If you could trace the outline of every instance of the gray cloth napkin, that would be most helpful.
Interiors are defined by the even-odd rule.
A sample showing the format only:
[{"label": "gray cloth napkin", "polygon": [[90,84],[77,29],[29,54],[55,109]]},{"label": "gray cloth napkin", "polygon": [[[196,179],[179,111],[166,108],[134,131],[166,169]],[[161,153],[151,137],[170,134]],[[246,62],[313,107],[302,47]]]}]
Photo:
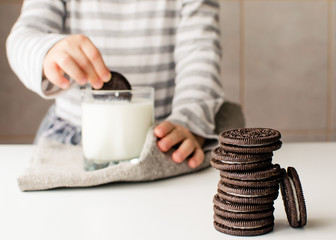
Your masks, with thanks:
[{"label": "gray cloth napkin", "polygon": [[[45,138],[41,138],[35,147],[30,166],[18,178],[18,185],[22,191],[26,191],[43,190],[62,187],[87,187],[116,182],[150,181],[194,172],[207,167],[210,165],[210,160],[211,150],[205,151],[205,159],[201,165],[195,169],[190,168],[185,161],[179,165],[171,160],[171,152],[163,153],[157,148],[157,140],[153,133],[153,129],[149,129],[147,137],[141,154],[138,163],[120,162],[119,164],[110,166],[106,168],[89,172],[84,170],[83,165],[83,156],[81,146],[65,145]],[[216,118],[216,128],[217,132],[232,128],[240,127],[244,127],[244,119],[241,111],[240,106],[230,103],[223,104],[219,113]]]}]

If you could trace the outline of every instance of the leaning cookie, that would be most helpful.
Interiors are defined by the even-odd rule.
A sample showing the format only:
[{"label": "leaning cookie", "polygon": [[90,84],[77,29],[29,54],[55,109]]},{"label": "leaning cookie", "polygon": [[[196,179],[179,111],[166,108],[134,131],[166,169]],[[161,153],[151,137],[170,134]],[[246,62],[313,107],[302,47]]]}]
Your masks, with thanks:
[{"label": "leaning cookie", "polygon": [[306,207],[303,193],[302,188],[299,177],[296,170],[292,167],[288,167],[286,173],[286,169],[282,169],[282,179],[280,183],[280,186],[283,200],[288,221],[290,225],[294,228],[302,227],[306,225],[307,219]]}]

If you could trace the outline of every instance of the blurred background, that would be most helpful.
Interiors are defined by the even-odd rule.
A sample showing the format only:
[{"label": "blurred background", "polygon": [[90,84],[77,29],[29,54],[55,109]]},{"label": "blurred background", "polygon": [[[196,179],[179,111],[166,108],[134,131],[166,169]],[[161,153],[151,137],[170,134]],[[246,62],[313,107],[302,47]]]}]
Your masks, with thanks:
[{"label": "blurred background", "polygon": [[[281,130],[284,142],[331,141],[336,141],[336,0],[220,0],[221,12],[220,18],[222,35],[221,40],[223,50],[222,77],[227,99],[240,104],[245,114],[247,127],[269,127]],[[5,48],[5,41],[12,26],[20,13],[22,0],[0,0],[0,144],[11,143],[32,143],[34,136],[42,117],[52,102],[44,100],[28,90],[23,85],[17,78],[8,65]]]}]

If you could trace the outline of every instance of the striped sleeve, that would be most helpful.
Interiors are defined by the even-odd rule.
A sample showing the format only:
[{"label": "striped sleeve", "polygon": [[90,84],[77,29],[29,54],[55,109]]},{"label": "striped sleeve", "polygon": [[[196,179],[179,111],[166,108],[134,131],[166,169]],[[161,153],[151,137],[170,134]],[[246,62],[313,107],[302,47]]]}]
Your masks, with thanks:
[{"label": "striped sleeve", "polygon": [[176,36],[176,46],[174,54],[176,65],[176,86],[173,100],[172,113],[167,120],[181,125],[188,128],[193,133],[209,139],[216,139],[217,137],[214,132],[215,127],[214,120],[216,114],[224,100],[223,88],[220,79],[220,70],[221,50],[219,40],[220,35],[219,30],[219,5],[217,1],[211,0],[184,0],[181,9],[181,16]]},{"label": "striped sleeve", "polygon": [[7,39],[6,46],[8,59],[12,69],[27,88],[35,92],[45,98],[51,98],[55,91],[55,87],[50,87],[47,81],[42,80],[42,74],[44,58],[48,51],[53,45],[64,37],[62,33],[65,14],[63,1],[59,0],[25,0],[22,6],[21,13],[17,21],[13,27]]}]

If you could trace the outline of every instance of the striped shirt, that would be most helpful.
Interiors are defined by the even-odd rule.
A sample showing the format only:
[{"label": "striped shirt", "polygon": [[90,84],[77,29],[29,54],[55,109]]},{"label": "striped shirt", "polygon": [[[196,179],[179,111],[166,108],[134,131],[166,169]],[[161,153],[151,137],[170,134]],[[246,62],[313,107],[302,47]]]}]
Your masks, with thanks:
[{"label": "striped shirt", "polygon": [[70,34],[85,34],[99,50],[107,67],[111,70],[122,73],[130,82],[132,86],[152,86],[155,90],[155,116],[157,121],[167,120],[185,126],[192,132],[206,138],[214,139],[214,117],[224,100],[222,86],[220,79],[220,68],[221,50],[219,40],[219,3],[215,0],[24,0],[21,13],[7,40],[7,54],[11,67],[26,87],[44,98],[55,99],[56,105],[55,111],[57,116],[76,126],[81,126],[80,89],[78,84],[72,84],[68,90],[61,90],[42,77],[42,68],[45,55],[54,44]]}]

